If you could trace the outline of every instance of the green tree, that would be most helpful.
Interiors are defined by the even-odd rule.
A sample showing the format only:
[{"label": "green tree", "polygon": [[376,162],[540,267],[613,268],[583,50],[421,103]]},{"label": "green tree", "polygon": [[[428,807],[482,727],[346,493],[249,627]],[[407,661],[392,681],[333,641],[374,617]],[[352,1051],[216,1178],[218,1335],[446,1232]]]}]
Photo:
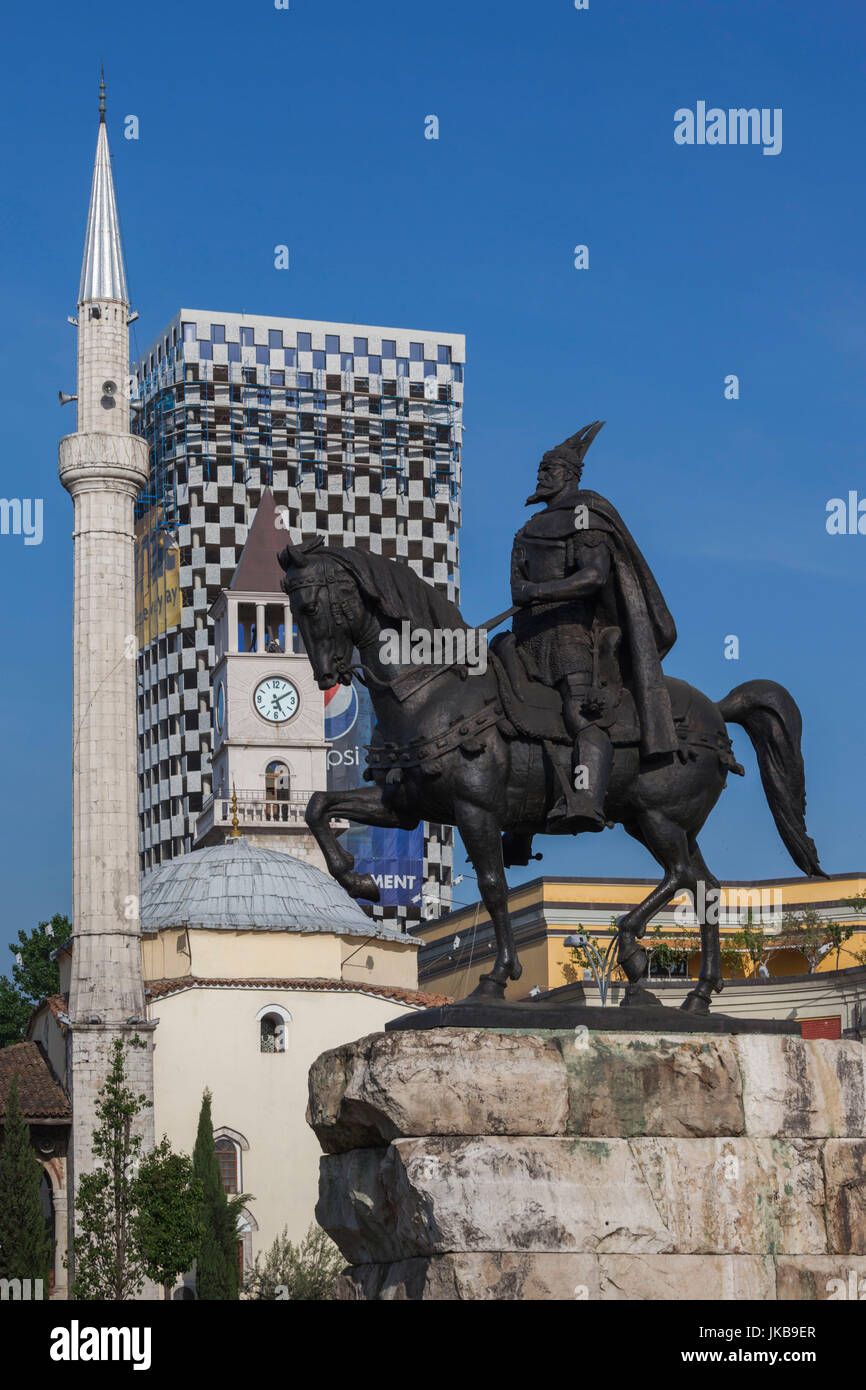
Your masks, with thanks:
[{"label": "green tree", "polygon": [[857,926],[841,924],[834,921],[826,924],[827,935],[829,944],[834,948],[836,953],[835,967],[838,971],[840,967],[840,956],[842,947],[857,931]]},{"label": "green tree", "polygon": [[788,912],[783,915],[781,927],[777,941],[778,945],[799,950],[806,959],[810,975],[814,972],[823,956],[835,947],[837,969],[841,947],[856,931],[856,926],[847,926],[823,919],[815,908],[799,912]]},{"label": "green tree", "polygon": [[5,1278],[42,1279],[47,1292],[51,1261],[51,1249],[45,1226],[40,1193],[43,1170],[32,1150],[28,1124],[20,1110],[17,1073],[13,1078],[7,1097],[2,1150],[0,1154],[0,1270]]},{"label": "green tree", "polygon": [[647,943],[647,950],[650,952],[653,964],[657,969],[671,975],[680,963],[688,964],[689,955],[700,949],[700,938],[692,933],[678,932],[675,937],[670,935],[670,928],[666,929],[657,924],[652,930],[651,939]]},{"label": "green tree", "polygon": [[25,1025],[34,1007],[45,998],[60,991],[59,967],[51,958],[51,953],[71,935],[71,924],[65,915],[55,914],[50,920],[41,922],[29,933],[19,928],[17,940],[8,945],[15,961],[11,971],[12,982],[5,976],[0,977],[0,1046],[7,1046],[22,1039]]},{"label": "green tree", "polygon": [[0,976],[0,1047],[6,1047],[21,1041],[23,1037],[25,1027],[32,1011],[31,1005],[20,994],[6,976]]},{"label": "green tree", "polygon": [[[96,1099],[97,1124],[92,1136],[92,1152],[101,1166],[80,1176],[76,1201],[75,1276],[69,1295],[75,1300],[126,1301],[135,1298],[142,1286],[145,1272],[144,1261],[133,1237],[137,1189],[136,1170],[140,1161],[143,1138],[132,1130],[136,1119],[150,1103],[144,1095],[136,1095],[127,1084],[123,1041],[115,1039],[110,1072]],[[132,1038],[131,1046],[144,1046],[139,1038]]]},{"label": "green tree", "polygon": [[134,1239],[148,1277],[162,1285],[166,1300],[170,1299],[172,1287],[178,1276],[190,1268],[199,1252],[203,1230],[201,1212],[203,1194],[201,1185],[194,1173],[192,1161],[187,1155],[173,1152],[166,1136],[141,1162],[135,1186],[135,1212],[132,1223]]},{"label": "green tree", "polygon": [[201,1219],[203,1227],[196,1274],[198,1298],[205,1300],[237,1300],[239,1293],[238,1243],[237,1222],[241,1207],[249,1200],[246,1194],[238,1194],[229,1198],[224,1189],[215,1149],[211,1109],[212,1096],[209,1090],[204,1090],[193,1157],[194,1172],[202,1191]]},{"label": "green tree", "polygon": [[755,981],[759,980],[758,968],[763,961],[767,951],[767,944],[763,927],[753,927],[751,909],[749,909],[749,915],[748,924],[738,931],[731,934],[729,939],[731,947],[740,951],[747,955],[752,964],[751,978]]},{"label": "green tree", "polygon": [[336,1246],[317,1223],[312,1223],[299,1247],[289,1240],[286,1227],[264,1256],[256,1255],[253,1269],[244,1284],[244,1294],[255,1301],[320,1301],[333,1299],[336,1279],[346,1264]]}]

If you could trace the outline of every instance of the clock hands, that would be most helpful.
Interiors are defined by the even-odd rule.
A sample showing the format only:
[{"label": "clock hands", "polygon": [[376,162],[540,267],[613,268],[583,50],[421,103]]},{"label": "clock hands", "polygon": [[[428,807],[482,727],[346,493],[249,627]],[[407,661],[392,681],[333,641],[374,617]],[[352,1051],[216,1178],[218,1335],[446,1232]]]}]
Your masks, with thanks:
[{"label": "clock hands", "polygon": [[[256,692],[255,703],[260,713],[266,718],[273,720],[290,718],[298,707],[298,693],[289,682],[280,682],[287,687],[279,694],[272,689],[268,691],[267,686],[278,684],[273,680],[262,682]],[[284,710],[284,702],[288,699],[293,700],[293,706],[290,711]],[[268,697],[271,703],[268,710],[267,703]]]}]

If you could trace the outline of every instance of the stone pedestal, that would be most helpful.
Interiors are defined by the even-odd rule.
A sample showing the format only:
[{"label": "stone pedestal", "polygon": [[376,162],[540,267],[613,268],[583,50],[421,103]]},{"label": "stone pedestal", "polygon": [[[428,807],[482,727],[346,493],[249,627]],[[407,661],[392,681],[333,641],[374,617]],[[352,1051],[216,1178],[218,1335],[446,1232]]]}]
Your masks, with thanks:
[{"label": "stone pedestal", "polygon": [[349,1299],[798,1299],[866,1297],[866,1049],[862,1044],[788,1037],[554,1032],[530,1033],[449,1028],[376,1034],[323,1054],[311,1068],[309,1120],[323,1148],[317,1218],[348,1260],[339,1295]]}]

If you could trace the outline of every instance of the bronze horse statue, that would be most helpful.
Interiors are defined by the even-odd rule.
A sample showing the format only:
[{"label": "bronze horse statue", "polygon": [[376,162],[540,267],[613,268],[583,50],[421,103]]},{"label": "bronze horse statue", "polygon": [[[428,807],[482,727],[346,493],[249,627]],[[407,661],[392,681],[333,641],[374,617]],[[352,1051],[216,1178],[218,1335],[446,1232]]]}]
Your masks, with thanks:
[{"label": "bronze horse statue", "polygon": [[[497,948],[492,970],[482,976],[474,997],[503,998],[506,984],[521,974],[507,907],[506,865],[528,862],[533,835],[544,833],[571,766],[572,741],[554,707],[557,695],[519,672],[509,634],[492,642],[486,662],[467,660],[480,631],[466,626],[458,608],[404,564],[356,549],[327,546],[320,537],[282,549],[283,585],[321,690],[358,678],[369,687],[376,720],[363,789],[314,793],[305,816],[334,878],[355,898],[379,899],[374,878],[353,872],[354,860],[331,830],[331,818],[344,818],[367,825],[412,830],[424,819],[457,827],[477,874],[480,894],[493,925]],[[780,836],[798,867],[807,875],[824,875],[805,825],[805,786],[799,709],[786,688],[767,680],[749,680],[717,702],[683,681],[664,676],[680,747],[664,757],[645,758],[627,711],[613,735],[614,761],[603,809],[608,825],[619,823],[652,854],[665,872],[661,883],[618,921],[618,959],[629,982],[625,1004],[657,1002],[640,987],[648,972],[648,956],[639,942],[651,918],[682,890],[718,894],[719,884],[705,864],[696,838],[726,785],[728,771],[744,774],[732,756],[725,722],[742,725],[755,748],[764,790]],[[694,1014],[708,1014],[713,992],[723,989],[718,920],[706,912],[700,922],[701,962],[698,980],[681,1007]],[[418,660],[392,639],[394,632],[421,636],[418,652],[440,638],[437,660]]]}]

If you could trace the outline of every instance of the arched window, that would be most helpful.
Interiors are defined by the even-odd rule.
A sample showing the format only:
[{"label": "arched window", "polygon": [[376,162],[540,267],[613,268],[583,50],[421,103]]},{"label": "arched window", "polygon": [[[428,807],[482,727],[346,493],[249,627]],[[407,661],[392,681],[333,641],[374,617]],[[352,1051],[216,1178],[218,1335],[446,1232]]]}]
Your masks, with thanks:
[{"label": "arched window", "polygon": [[290,775],[288,766],[282,761],[273,761],[268,764],[265,775],[265,785],[266,815],[268,819],[282,820],[286,818],[286,808],[284,804],[289,801],[290,789]]},{"label": "arched window", "polygon": [[260,1052],[265,1053],[283,1053],[287,1050],[288,1036],[288,1026],[291,1022],[291,1014],[279,1005],[270,1005],[261,1010],[256,1016],[260,1026]]},{"label": "arched window", "polygon": [[240,1190],[240,1167],[238,1147],[234,1141],[228,1138],[217,1138],[214,1146],[219,1166],[224,1191],[228,1194],[237,1194]]},{"label": "arched window", "polygon": [[256,1221],[251,1212],[244,1207],[238,1215],[237,1225],[239,1274],[241,1282],[253,1270],[253,1252],[252,1245],[253,1233],[259,1229]]}]

